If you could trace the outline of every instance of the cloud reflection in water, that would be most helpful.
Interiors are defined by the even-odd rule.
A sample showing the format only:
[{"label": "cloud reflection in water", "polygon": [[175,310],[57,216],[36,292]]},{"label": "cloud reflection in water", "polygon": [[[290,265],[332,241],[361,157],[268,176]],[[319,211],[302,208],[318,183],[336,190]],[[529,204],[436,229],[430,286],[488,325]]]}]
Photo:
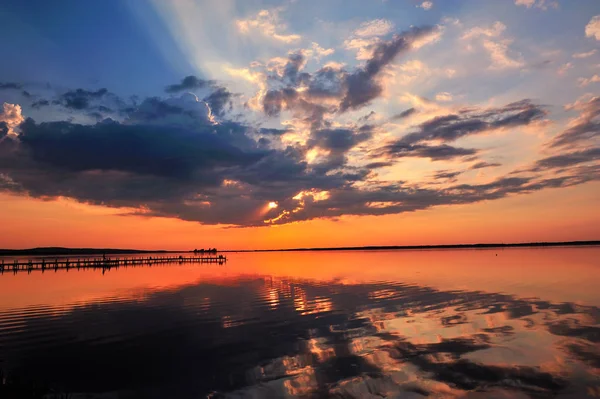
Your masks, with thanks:
[{"label": "cloud reflection in water", "polygon": [[4,311],[0,316],[0,352],[8,379],[29,381],[68,392],[128,392],[134,397],[202,397],[212,392],[217,397],[396,397],[498,397],[584,397],[599,386],[600,313],[597,307],[530,299],[489,292],[437,290],[423,285],[382,282],[347,284],[330,281],[240,276],[226,280],[208,280],[175,289],[151,292],[136,299],[91,302],[60,313],[42,311],[26,313]]}]

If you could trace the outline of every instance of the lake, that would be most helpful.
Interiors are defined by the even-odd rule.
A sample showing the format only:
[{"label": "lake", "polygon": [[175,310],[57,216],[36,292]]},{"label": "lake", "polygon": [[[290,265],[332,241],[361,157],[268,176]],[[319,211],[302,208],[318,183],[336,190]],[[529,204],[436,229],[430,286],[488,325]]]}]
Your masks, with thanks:
[{"label": "lake", "polygon": [[229,253],[227,264],[175,264],[106,270],[53,270],[0,274],[0,398],[32,397],[107,398],[275,398],[279,397],[340,398],[573,398],[600,397],[600,247],[563,248],[460,250]]}]

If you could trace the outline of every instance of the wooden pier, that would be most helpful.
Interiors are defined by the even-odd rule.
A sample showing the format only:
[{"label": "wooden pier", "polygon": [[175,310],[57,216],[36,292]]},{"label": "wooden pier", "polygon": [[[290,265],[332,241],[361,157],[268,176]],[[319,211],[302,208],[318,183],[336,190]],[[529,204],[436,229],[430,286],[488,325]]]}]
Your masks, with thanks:
[{"label": "wooden pier", "polygon": [[100,269],[104,272],[113,268],[141,266],[148,266],[172,263],[182,264],[187,263],[214,263],[222,265],[228,261],[226,257],[222,255],[216,256],[194,256],[188,257],[180,256],[162,257],[158,256],[121,258],[81,258],[76,259],[62,258],[47,259],[45,258],[25,261],[21,260],[5,261],[4,259],[0,260],[0,274],[7,272],[25,272],[53,270],[90,269]]}]

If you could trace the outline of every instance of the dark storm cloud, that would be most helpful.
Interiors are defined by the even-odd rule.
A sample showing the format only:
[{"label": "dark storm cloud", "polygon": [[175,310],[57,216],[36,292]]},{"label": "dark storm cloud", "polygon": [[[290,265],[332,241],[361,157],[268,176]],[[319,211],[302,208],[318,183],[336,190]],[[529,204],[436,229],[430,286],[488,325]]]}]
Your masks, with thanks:
[{"label": "dark storm cloud", "polygon": [[[214,124],[206,118],[207,109],[190,94],[177,99],[147,98],[122,123],[109,119],[90,126],[65,121],[37,123],[30,119],[20,125],[20,138],[0,141],[0,169],[14,184],[2,185],[2,189],[42,198],[69,197],[83,202],[116,207],[144,208],[143,214],[172,217],[212,224],[262,225],[263,216],[258,212],[267,201],[289,199],[301,191],[315,188],[325,190],[338,189],[366,177],[367,171],[335,172],[326,164],[309,169],[305,159],[306,147],[292,146],[276,151],[268,149],[250,138],[258,132],[253,128],[229,120]],[[356,134],[332,133],[329,139],[323,132],[319,137],[320,143],[342,153],[351,144],[369,136],[364,130]],[[234,186],[223,185],[226,180],[236,182]]]},{"label": "dark storm cloud", "polygon": [[8,135],[8,130],[9,132],[8,126],[6,122],[0,122],[0,140],[4,138],[4,137]]},{"label": "dark storm cloud", "polygon": [[150,122],[164,118],[170,115],[180,115],[185,113],[185,110],[179,105],[174,104],[158,97],[151,97],[146,99],[137,107],[129,112],[129,117],[137,121],[143,121]]},{"label": "dark storm cloud", "polygon": [[373,136],[369,130],[357,133],[350,129],[322,129],[314,132],[309,141],[309,146],[317,146],[323,149],[338,153],[344,153],[364,141],[369,139]]},{"label": "dark storm cloud", "polygon": [[211,86],[216,82],[212,80],[204,80],[192,75],[191,75],[182,79],[181,83],[169,85],[165,88],[165,92],[170,93],[175,93],[187,90],[203,89]]},{"label": "dark storm cloud", "polygon": [[416,157],[425,158],[429,158],[433,160],[449,160],[460,157],[476,155],[478,151],[476,149],[455,147],[445,144],[439,145],[407,144],[402,140],[397,140],[397,141],[387,145],[374,152],[373,156],[383,156],[389,158]]},{"label": "dark storm cloud", "polygon": [[44,99],[39,99],[41,100],[36,101],[31,105],[32,107],[37,109],[50,105],[50,103],[49,101]]},{"label": "dark storm cloud", "polygon": [[100,99],[108,94],[108,91],[105,87],[96,91],[91,91],[83,89],[80,89],[69,91],[59,96],[55,101],[56,104],[60,104],[67,108],[78,110],[83,110],[89,108],[92,101]]},{"label": "dark storm cloud", "polygon": [[465,136],[483,133],[494,129],[511,128],[528,125],[545,117],[547,113],[541,106],[534,104],[529,100],[523,100],[498,108],[491,108],[487,109],[475,108],[464,109],[454,114],[439,116],[418,125],[416,131],[403,137],[401,141],[407,145],[424,141],[437,140],[445,142],[454,141]]},{"label": "dark storm cloud", "polygon": [[215,134],[194,132],[179,129],[139,125],[125,125],[110,120],[94,125],[82,125],[65,122],[49,122],[38,124],[30,119],[21,124],[20,142],[27,148],[33,160],[68,173],[74,173],[97,170],[105,170],[165,177],[176,179],[190,179],[205,170],[211,171],[218,167],[243,166],[255,161],[263,155],[258,153],[254,154],[246,153],[231,145]]},{"label": "dark storm cloud", "polygon": [[557,147],[574,146],[596,138],[600,136],[600,97],[594,97],[585,102],[579,103],[571,108],[580,111],[580,115],[573,121],[572,125],[557,136],[550,142],[550,147]]},{"label": "dark storm cloud", "polygon": [[192,75],[191,75],[184,78],[180,83],[167,86],[165,92],[173,94],[183,91],[187,91],[199,89],[212,89],[211,93],[205,96],[202,100],[208,103],[214,115],[221,117],[228,111],[232,109],[233,105],[231,100],[235,95],[233,94],[225,87],[218,85],[215,80],[204,80]]},{"label": "dark storm cloud", "polygon": [[232,109],[233,105],[231,100],[233,96],[225,87],[220,87],[214,91],[202,100],[206,101],[209,105],[213,114],[217,116],[222,117],[224,113]]}]

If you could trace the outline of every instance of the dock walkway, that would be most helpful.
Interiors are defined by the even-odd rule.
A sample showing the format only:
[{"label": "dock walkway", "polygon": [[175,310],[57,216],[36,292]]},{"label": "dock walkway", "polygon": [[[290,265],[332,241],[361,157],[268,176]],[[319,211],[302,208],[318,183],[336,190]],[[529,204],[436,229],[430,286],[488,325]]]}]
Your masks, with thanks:
[{"label": "dock walkway", "polygon": [[221,255],[208,257],[204,256],[195,256],[187,257],[181,256],[151,257],[109,258],[83,258],[79,259],[59,258],[55,258],[49,260],[45,258],[25,261],[19,260],[10,261],[0,260],[0,274],[7,272],[11,272],[16,273],[22,271],[32,272],[38,270],[42,272],[46,270],[73,269],[100,269],[105,270],[113,268],[135,266],[149,266],[161,264],[174,263],[182,264],[185,263],[216,263],[222,266],[227,260],[226,256]]}]

